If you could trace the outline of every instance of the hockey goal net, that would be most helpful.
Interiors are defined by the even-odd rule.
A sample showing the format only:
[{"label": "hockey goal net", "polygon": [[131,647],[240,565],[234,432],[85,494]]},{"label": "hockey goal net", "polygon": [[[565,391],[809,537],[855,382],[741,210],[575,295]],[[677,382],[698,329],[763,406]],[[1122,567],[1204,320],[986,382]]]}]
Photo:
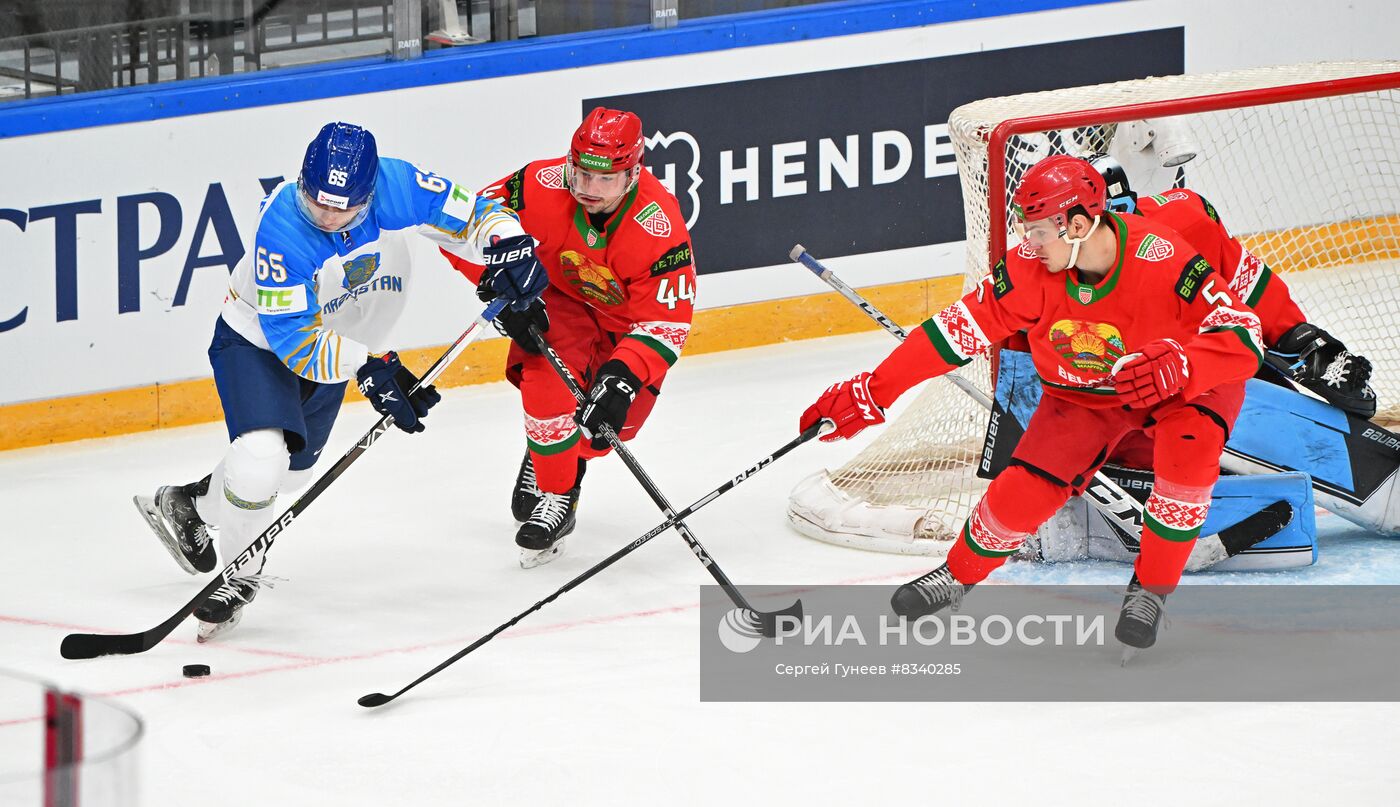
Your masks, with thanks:
[{"label": "hockey goal net", "polygon": [[[1107,153],[1119,158],[1140,196],[1188,186],[1210,200],[1231,232],[1284,279],[1308,317],[1373,362],[1380,423],[1394,422],[1400,411],[1400,62],[1319,63],[1145,79],[979,100],[955,109],[949,120],[964,200],[967,240],[964,293],[980,280],[1011,239],[1008,197],[1027,168],[1049,155]],[[806,478],[790,495],[788,518],[801,533],[834,543],[904,554],[942,554],[988,483],[975,475],[987,421],[986,411],[950,383],[933,379],[878,439],[843,467]],[[961,369],[964,376],[991,394],[990,366],[981,359]]]}]

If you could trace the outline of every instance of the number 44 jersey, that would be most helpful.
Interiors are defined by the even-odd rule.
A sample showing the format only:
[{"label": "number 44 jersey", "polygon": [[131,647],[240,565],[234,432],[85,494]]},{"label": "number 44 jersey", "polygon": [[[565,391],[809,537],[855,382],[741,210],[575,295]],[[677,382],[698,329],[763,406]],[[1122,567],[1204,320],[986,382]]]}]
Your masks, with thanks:
[{"label": "number 44 jersey", "polygon": [[[624,361],[644,383],[656,383],[679,357],[690,332],[695,294],[695,268],[689,234],[675,198],[648,170],[642,169],[638,182],[600,226],[596,226],[566,188],[564,158],[533,162],[482,191],[517,212],[524,227],[538,242],[537,255],[547,269],[552,291],[566,295],[587,304],[604,330],[622,336],[611,357]],[[448,255],[450,260],[474,282],[482,269]]]}]

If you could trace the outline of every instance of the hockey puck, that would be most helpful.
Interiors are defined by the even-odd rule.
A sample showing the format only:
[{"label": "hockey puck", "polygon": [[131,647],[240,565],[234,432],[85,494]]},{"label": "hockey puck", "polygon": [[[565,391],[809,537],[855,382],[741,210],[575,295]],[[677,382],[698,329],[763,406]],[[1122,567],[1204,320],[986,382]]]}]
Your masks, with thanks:
[{"label": "hockey puck", "polygon": [[194,678],[209,676],[211,672],[210,666],[203,664],[190,664],[183,666],[183,676],[189,678]]}]

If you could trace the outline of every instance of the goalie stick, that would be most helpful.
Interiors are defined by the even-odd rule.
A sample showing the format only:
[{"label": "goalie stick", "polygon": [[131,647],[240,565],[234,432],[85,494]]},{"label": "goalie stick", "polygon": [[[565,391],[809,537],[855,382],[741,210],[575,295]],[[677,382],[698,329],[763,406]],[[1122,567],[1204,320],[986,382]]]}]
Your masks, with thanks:
[{"label": "goalie stick", "polygon": [[[230,581],[243,568],[251,564],[258,555],[268,550],[281,533],[392,426],[393,416],[385,415],[329,469],[323,474],[277,519],[185,605],[157,626],[137,633],[114,635],[77,633],[67,635],[61,642],[60,653],[66,659],[85,659],[108,655],[129,655],[147,651],[164,639],[189,615],[222,585]],[[420,379],[409,395],[428,385],[447,368],[505,307],[506,301],[499,299],[489,304],[479,317],[470,325]]]},{"label": "goalie stick", "polygon": [[[777,618],[783,616],[801,618],[802,604],[800,599],[787,608],[772,612],[764,612],[753,608],[742,594],[731,582],[683,521],[676,519],[673,527],[682,536],[698,559],[735,604],[744,611],[744,618],[763,635],[769,637],[775,635]],[[599,430],[651,499],[668,519],[675,515],[670,503],[617,435],[606,423]],[[536,327],[530,325],[529,333],[539,347],[555,372],[569,389],[576,401],[581,405],[586,399],[585,394],[562,360]]]},{"label": "goalie stick", "polygon": [[681,524],[683,519],[691,515],[800,445],[814,439],[830,421],[822,421],[806,430],[794,439],[678,513],[668,514],[667,520],[577,576],[550,595],[496,628],[393,694],[371,693],[358,699],[358,704],[368,709],[387,704],[464,657],[523,619],[589,579],[658,535]]},{"label": "goalie stick", "polygon": [[[1084,493],[1085,497],[1103,514],[1121,539],[1137,540],[1142,527],[1144,507],[1100,471],[1096,471]],[[849,301],[856,305],[884,329],[902,342],[907,336],[907,332],[887,317],[798,244],[790,252],[790,258],[807,268]],[[988,410],[993,408],[992,399],[955,371],[941,375]]]}]

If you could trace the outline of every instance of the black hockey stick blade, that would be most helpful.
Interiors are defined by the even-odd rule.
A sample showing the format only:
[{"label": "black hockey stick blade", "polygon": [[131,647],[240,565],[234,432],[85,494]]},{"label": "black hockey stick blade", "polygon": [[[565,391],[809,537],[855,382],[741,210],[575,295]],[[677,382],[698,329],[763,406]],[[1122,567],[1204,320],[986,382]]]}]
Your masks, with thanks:
[{"label": "black hockey stick blade", "polygon": [[151,649],[167,636],[223,583],[223,575],[215,575],[205,587],[178,612],[154,628],[138,633],[114,635],[77,633],[68,635],[61,641],[60,652],[63,658],[73,660],[89,659],[109,655],[129,655],[141,653]]},{"label": "black hockey stick blade", "polygon": [[1230,527],[1220,531],[1219,538],[1226,551],[1228,557],[1232,557],[1264,541],[1276,534],[1292,521],[1294,514],[1292,506],[1286,501],[1278,501]]},{"label": "black hockey stick blade", "polygon": [[776,636],[779,628],[779,619],[785,617],[800,622],[803,615],[803,602],[799,599],[790,606],[782,610],[770,612],[757,611],[753,612],[758,622],[758,631],[764,638],[772,638]]},{"label": "black hockey stick blade", "polygon": [[393,698],[382,693],[371,693],[360,697],[357,701],[358,705],[368,708],[372,708],[380,706],[390,702]]}]

